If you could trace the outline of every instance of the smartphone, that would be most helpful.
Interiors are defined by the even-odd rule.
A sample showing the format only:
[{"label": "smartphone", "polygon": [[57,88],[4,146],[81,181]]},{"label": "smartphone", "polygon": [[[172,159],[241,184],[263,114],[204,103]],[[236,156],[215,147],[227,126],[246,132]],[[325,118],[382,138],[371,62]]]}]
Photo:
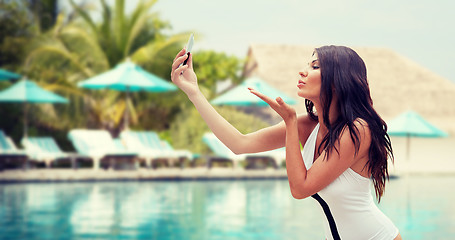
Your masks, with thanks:
[{"label": "smartphone", "polygon": [[191,52],[194,40],[194,34],[192,33],[189,38],[188,42],[186,46],[186,50],[187,51],[184,53],[188,55],[188,57],[183,63],[183,65],[186,65],[189,58],[190,51]]}]

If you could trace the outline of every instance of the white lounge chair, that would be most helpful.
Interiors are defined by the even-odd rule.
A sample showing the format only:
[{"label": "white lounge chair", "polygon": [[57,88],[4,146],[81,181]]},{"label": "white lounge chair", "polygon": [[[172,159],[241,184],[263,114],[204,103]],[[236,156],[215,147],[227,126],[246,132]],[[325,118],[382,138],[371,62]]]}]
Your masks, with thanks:
[{"label": "white lounge chair", "polygon": [[186,159],[193,160],[193,155],[190,151],[186,150],[177,150],[173,149],[171,145],[167,142],[161,140],[156,132],[152,131],[133,131],[129,130],[121,133],[120,137],[122,141],[128,150],[137,152],[140,157],[145,159],[147,167],[153,167],[153,161],[156,160],[162,159],[166,160],[168,165],[172,164],[174,159],[180,161],[180,165]]},{"label": "white lounge chair", "polygon": [[30,158],[37,161],[44,162],[47,168],[50,168],[53,162],[61,160],[69,160],[73,169],[77,168],[76,160],[89,160],[89,157],[75,153],[71,153],[63,152],[52,137],[28,137],[21,140],[21,142]]},{"label": "white lounge chair", "polygon": [[110,134],[105,130],[95,130],[79,129],[75,129],[68,132],[68,137],[73,144],[78,153],[83,155],[90,156],[93,160],[93,167],[95,170],[99,169],[100,165],[104,160],[109,161],[108,163],[112,168],[116,161],[117,160],[123,160],[135,162],[137,154],[136,152],[123,149],[117,147]]},{"label": "white lounge chair", "polygon": [[18,149],[10,137],[7,136],[3,131],[4,130],[0,130],[0,171],[4,169],[5,167],[9,168],[10,167],[14,167],[17,165],[21,165],[23,169],[25,169],[28,162],[28,157],[27,153],[23,150]]},{"label": "white lounge chair", "polygon": [[285,152],[284,148],[277,149],[258,153],[238,154],[233,153],[227,146],[225,146],[213,133],[209,132],[203,135],[203,141],[212,151],[216,156],[209,158],[208,163],[208,167],[211,168],[213,161],[232,161],[234,167],[236,167],[239,161],[253,158],[268,158],[273,160],[276,168],[280,167],[283,161],[285,161]]}]

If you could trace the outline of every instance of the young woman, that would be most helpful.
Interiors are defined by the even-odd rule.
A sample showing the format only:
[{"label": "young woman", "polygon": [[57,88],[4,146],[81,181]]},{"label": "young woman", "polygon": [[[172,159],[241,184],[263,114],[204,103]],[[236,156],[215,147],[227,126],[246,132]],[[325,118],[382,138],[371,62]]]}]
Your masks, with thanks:
[{"label": "young woman", "polygon": [[[199,90],[196,77],[192,65],[192,55],[186,55],[184,49],[178,53],[173,63],[171,77],[174,83],[185,92],[215,135],[236,154],[259,152],[286,146],[286,168],[292,196],[297,199],[312,197],[320,204],[326,219],[325,232],[327,239],[363,240],[368,239],[383,240],[401,239],[398,229],[394,225],[374,204],[370,188],[372,180],[378,202],[384,191],[385,183],[388,178],[387,163],[388,156],[393,159],[391,144],[387,131],[386,124],[373,108],[368,84],[366,67],[363,61],[356,52],[349,48],[341,46],[324,46],[316,49],[306,69],[299,72],[300,78],[297,83],[298,95],[305,99],[307,114],[297,116],[296,112],[280,98],[272,99],[250,88],[250,92],[267,102],[283,119],[282,123],[245,135],[241,133],[216,112]],[[187,65],[179,66],[186,58],[190,58]],[[300,151],[300,141],[305,147]]]}]

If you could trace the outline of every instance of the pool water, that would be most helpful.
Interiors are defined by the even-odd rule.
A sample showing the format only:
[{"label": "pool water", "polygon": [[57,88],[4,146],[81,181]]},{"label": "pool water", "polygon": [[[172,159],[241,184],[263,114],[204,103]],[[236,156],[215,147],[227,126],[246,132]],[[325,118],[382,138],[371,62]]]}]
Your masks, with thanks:
[{"label": "pool water", "polygon": [[[287,180],[265,180],[227,181],[102,182],[6,184],[0,186],[0,239],[198,239],[324,239],[322,218],[319,207],[313,199],[296,200],[291,197]],[[391,180],[386,187],[386,193],[379,206],[399,228],[404,239],[455,239],[455,176],[410,176]]]}]

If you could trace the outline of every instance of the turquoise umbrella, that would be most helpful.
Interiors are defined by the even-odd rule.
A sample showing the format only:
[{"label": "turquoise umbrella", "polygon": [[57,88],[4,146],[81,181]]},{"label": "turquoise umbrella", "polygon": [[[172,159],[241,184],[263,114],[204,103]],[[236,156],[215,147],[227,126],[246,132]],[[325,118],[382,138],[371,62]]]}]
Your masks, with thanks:
[{"label": "turquoise umbrella", "polygon": [[21,75],[2,69],[0,69],[0,80],[7,80],[14,79],[18,79],[22,76]]},{"label": "turquoise umbrella", "polygon": [[[129,92],[145,91],[152,92],[165,92],[177,90],[176,86],[157,76],[144,70],[139,66],[127,59],[126,62],[118,64],[115,68],[101,74],[88,79],[82,82],[78,83],[79,87],[94,89],[109,89],[126,92],[126,103],[129,99]],[[125,129],[128,129],[128,107],[125,112]]]},{"label": "turquoise umbrella", "polygon": [[410,138],[413,137],[437,138],[442,137],[446,137],[449,135],[427,121],[421,116],[415,112],[411,111],[407,111],[400,115],[396,118],[387,123],[388,128],[387,131],[389,135],[394,136],[406,137],[407,139],[406,145],[407,157],[409,159]]},{"label": "turquoise umbrella", "polygon": [[215,105],[221,105],[244,106],[256,106],[261,107],[268,106],[268,104],[253,94],[252,95],[248,89],[249,86],[260,92],[272,98],[280,97],[288,104],[295,105],[297,101],[271,86],[266,83],[261,79],[257,77],[253,77],[245,80],[239,85],[235,87],[223,94],[212,100],[211,103]]},{"label": "turquoise umbrella", "polygon": [[146,71],[139,66],[128,60],[125,62],[117,65],[115,68],[101,74],[88,79],[82,82],[78,83],[79,87],[94,89],[103,89],[107,88],[113,90],[133,92],[139,91],[158,92],[164,92],[177,90],[177,88],[172,84],[163,79],[162,79],[155,75]]},{"label": "turquoise umbrella", "polygon": [[35,82],[28,80],[23,79],[6,89],[0,92],[0,102],[20,103],[24,103],[24,138],[28,137],[27,136],[27,121],[28,103],[67,103],[68,101],[64,98],[60,96],[49,91],[45,90],[38,86]]}]

